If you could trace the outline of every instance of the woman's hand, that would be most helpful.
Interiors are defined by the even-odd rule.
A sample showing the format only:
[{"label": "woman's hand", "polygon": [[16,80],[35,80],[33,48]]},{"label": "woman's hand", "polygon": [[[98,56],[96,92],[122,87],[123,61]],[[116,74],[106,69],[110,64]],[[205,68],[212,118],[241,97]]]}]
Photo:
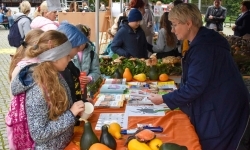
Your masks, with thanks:
[{"label": "woman's hand", "polygon": [[152,100],[150,101],[156,105],[159,105],[163,103],[163,100],[162,95],[156,94],[149,94],[151,95],[147,98],[150,100]]},{"label": "woman's hand", "polygon": [[70,109],[70,111],[74,114],[72,115],[77,116],[79,113],[84,111],[85,109],[84,102],[80,100],[80,101],[75,102]]},{"label": "woman's hand", "polygon": [[79,79],[81,84],[85,85],[89,83],[91,81],[90,77],[86,76],[81,76]]}]

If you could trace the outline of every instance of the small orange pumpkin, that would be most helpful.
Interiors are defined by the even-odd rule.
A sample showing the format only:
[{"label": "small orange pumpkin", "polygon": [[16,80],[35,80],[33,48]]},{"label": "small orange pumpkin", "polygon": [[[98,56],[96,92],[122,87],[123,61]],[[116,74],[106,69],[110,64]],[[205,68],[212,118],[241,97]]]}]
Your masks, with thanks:
[{"label": "small orange pumpkin", "polygon": [[111,149],[105,145],[100,143],[95,143],[92,145],[91,146],[89,149],[90,150],[113,150]]},{"label": "small orange pumpkin", "polygon": [[170,78],[169,77],[167,74],[164,73],[159,76],[159,81],[165,82],[166,81]]},{"label": "small orange pumpkin", "polygon": [[123,78],[126,78],[126,81],[132,81],[133,77],[129,69],[130,68],[125,68],[125,70],[123,74]]}]

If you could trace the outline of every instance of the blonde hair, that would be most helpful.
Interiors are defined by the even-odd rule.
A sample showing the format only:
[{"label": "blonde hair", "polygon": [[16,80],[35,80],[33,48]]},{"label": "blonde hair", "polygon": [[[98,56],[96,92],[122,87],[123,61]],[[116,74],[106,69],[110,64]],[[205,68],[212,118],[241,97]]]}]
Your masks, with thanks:
[{"label": "blonde hair", "polygon": [[[42,90],[44,98],[48,105],[49,109],[48,116],[50,120],[55,120],[67,110],[69,106],[69,101],[64,86],[60,83],[59,78],[59,74],[57,70],[53,64],[53,62],[47,61],[48,62],[43,62],[34,67],[33,76],[34,80]],[[50,49],[58,46],[64,43],[68,40],[66,36],[62,33],[58,31],[53,30],[49,30],[49,31],[43,33],[35,46],[26,51],[26,55],[29,57],[36,57],[40,54]]]},{"label": "blonde hair", "polygon": [[10,64],[9,71],[9,80],[13,79],[12,78],[12,73],[15,68],[17,65],[17,63],[21,61],[25,56],[25,50],[29,48],[28,47],[32,46],[38,41],[39,37],[44,31],[43,31],[40,29],[35,29],[30,31],[29,31],[24,40],[25,41],[17,50],[17,51],[13,57]]},{"label": "blonde hair", "polygon": [[157,6],[161,6],[162,5],[161,1],[157,1],[156,4]]},{"label": "blonde hair", "polygon": [[170,10],[168,19],[171,21],[175,19],[180,21],[182,23],[186,23],[189,19],[191,20],[193,25],[199,28],[203,25],[202,20],[202,16],[198,8],[195,4],[187,3],[181,3],[183,4],[179,4],[173,7],[171,11]]},{"label": "blonde hair", "polygon": [[30,5],[29,1],[25,0],[24,2],[23,0],[21,4],[20,2],[20,11],[25,14],[27,14],[25,15],[29,14],[31,9],[31,5]]},{"label": "blonde hair", "polygon": [[39,7],[38,6],[34,14],[34,17],[40,16],[44,16],[47,11],[48,13],[48,9],[47,2],[45,1],[43,1]]}]

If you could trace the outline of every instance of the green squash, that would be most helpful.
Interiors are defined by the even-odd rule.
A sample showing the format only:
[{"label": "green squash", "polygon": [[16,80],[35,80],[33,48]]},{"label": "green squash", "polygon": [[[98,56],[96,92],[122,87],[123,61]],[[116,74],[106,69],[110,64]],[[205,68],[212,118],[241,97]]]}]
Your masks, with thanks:
[{"label": "green squash", "polygon": [[122,79],[123,78],[122,73],[121,73],[119,68],[117,68],[114,73],[113,72],[112,78],[117,79]]},{"label": "green squash", "polygon": [[105,145],[112,149],[112,150],[116,150],[117,145],[116,141],[113,136],[109,133],[108,128],[108,126],[107,125],[103,125],[102,128],[102,132],[100,138],[100,142]]},{"label": "green squash", "polygon": [[160,146],[159,150],[188,150],[186,146],[182,146],[174,143],[164,143]]},{"label": "green squash", "polygon": [[159,76],[157,70],[155,66],[154,66],[150,67],[150,68],[148,72],[148,76],[150,80],[158,80]]},{"label": "green squash", "polygon": [[91,123],[89,122],[85,122],[84,129],[84,131],[81,138],[80,142],[80,146],[81,150],[87,150],[95,143],[99,143],[99,141],[97,137],[93,131],[91,125]]}]

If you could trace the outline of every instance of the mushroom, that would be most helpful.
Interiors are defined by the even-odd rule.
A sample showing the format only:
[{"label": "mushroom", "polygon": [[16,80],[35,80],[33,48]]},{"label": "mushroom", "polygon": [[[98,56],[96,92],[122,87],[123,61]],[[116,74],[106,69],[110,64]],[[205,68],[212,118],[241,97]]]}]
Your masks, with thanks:
[{"label": "mushroom", "polygon": [[152,66],[152,60],[151,59],[147,59],[145,60],[146,66]]}]

